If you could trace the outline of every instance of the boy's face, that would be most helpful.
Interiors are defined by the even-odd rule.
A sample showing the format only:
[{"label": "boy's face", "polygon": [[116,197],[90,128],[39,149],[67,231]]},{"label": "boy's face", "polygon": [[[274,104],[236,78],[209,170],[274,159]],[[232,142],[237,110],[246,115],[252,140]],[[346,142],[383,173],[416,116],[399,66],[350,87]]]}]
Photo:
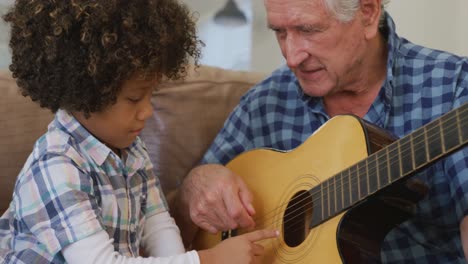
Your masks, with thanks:
[{"label": "boy's face", "polygon": [[157,83],[153,80],[144,80],[139,78],[135,78],[124,82],[122,88],[115,104],[108,107],[104,110],[100,112],[92,113],[87,120],[82,113],[72,113],[75,117],[86,129],[102,142],[112,149],[116,154],[118,149],[122,149],[127,147],[133,142],[144,127],[146,121],[152,114],[151,98],[153,89]]}]

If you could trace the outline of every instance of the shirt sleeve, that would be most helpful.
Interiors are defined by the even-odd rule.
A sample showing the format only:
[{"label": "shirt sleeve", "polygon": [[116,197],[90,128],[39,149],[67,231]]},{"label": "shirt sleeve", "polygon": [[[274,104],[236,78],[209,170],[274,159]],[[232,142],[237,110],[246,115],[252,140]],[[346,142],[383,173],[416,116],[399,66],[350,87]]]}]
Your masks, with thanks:
[{"label": "shirt sleeve", "polygon": [[250,119],[249,101],[251,100],[249,95],[251,95],[253,90],[250,90],[242,97],[240,102],[233,111],[225,122],[222,128],[215,138],[212,144],[202,159],[202,163],[206,164],[209,163],[218,163],[225,164],[239,154],[251,148],[252,148],[252,137]]},{"label": "shirt sleeve", "polygon": [[180,254],[185,252],[179,229],[175,223],[174,219],[170,216],[168,212],[162,212],[148,218],[145,223],[142,239],[142,247],[149,256],[158,257],[165,257]]},{"label": "shirt sleeve", "polygon": [[65,246],[104,229],[98,216],[99,216],[99,207],[93,193],[92,183],[89,177],[71,160],[65,156],[57,154],[46,154],[33,164],[17,184],[15,188],[15,201],[18,220],[26,228],[44,245],[51,254],[56,254]]},{"label": "shirt sleeve", "polygon": [[138,257],[127,257],[120,255],[114,251],[112,244],[114,239],[109,239],[108,234],[103,230],[84,239],[74,243],[64,248],[62,252],[67,263],[72,264],[94,263],[98,264],[177,264],[199,264],[199,258],[196,251],[192,251],[168,257],[150,257],[146,258]]},{"label": "shirt sleeve", "polygon": [[[447,158],[444,163],[444,169],[445,173],[449,178],[451,189],[451,195],[455,202],[455,213],[457,214],[457,218],[461,221],[464,216],[468,215],[468,149],[465,145],[460,151],[456,152]],[[456,108],[468,103],[468,57],[463,63],[460,77],[457,83],[455,94],[456,99],[454,101],[453,107]],[[461,114],[460,123],[465,122],[467,118],[466,114]]]},{"label": "shirt sleeve", "polygon": [[142,147],[137,151],[141,152],[138,154],[144,157],[144,172],[148,180],[147,179],[148,188],[146,188],[147,193],[146,196],[146,201],[145,216],[148,218],[154,215],[158,214],[162,212],[168,211],[168,206],[166,198],[161,187],[161,183],[159,177],[154,174],[153,165],[151,162],[146,146],[142,140],[138,138],[138,144]]}]

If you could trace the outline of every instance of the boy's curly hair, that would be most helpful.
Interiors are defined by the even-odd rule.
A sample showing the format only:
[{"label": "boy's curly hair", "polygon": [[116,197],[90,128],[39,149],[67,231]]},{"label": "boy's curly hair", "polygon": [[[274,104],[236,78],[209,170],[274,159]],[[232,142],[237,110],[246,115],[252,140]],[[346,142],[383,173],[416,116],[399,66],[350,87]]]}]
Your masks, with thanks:
[{"label": "boy's curly hair", "polygon": [[5,21],[11,23],[11,39],[9,44],[12,51],[12,62],[10,68],[24,96],[30,96],[33,101],[38,101],[42,107],[50,108],[54,113],[60,108],[72,111],[80,111],[88,115],[102,110],[115,102],[123,82],[138,73],[144,76],[173,79],[184,78],[188,64],[192,62],[197,65],[200,54],[199,46],[203,45],[196,35],[196,26],[187,7],[174,0],[17,0],[13,8],[3,17]]}]

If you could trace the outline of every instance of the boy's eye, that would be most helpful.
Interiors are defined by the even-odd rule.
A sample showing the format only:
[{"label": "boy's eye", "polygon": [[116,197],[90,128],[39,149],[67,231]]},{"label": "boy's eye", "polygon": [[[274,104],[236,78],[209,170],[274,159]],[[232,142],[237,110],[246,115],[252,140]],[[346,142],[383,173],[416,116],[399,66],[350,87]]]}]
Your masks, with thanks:
[{"label": "boy's eye", "polygon": [[140,101],[142,99],[138,98],[128,98],[129,101],[133,103],[136,103]]}]

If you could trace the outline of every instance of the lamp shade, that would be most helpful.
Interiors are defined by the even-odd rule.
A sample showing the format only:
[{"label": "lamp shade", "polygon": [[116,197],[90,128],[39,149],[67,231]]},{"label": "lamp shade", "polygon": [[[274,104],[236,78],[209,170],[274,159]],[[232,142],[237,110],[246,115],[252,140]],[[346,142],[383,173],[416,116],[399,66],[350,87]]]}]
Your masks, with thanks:
[{"label": "lamp shade", "polygon": [[215,14],[214,19],[215,23],[220,25],[227,26],[238,26],[243,25],[247,23],[247,19],[245,15],[238,7],[234,0],[228,0],[225,6]]}]

